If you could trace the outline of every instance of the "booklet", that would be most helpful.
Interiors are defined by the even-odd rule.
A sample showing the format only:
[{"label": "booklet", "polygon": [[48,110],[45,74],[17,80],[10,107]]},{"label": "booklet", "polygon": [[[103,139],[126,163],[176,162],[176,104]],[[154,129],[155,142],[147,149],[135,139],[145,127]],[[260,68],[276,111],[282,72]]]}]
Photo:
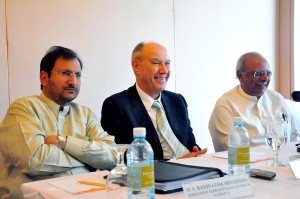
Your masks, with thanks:
[{"label": "booklet", "polygon": [[194,166],[181,164],[172,162],[154,162],[155,184],[155,192],[163,194],[176,192],[178,191],[182,191],[182,183],[188,183],[201,180],[206,180],[221,177],[223,177],[223,173],[220,169],[211,167]]}]

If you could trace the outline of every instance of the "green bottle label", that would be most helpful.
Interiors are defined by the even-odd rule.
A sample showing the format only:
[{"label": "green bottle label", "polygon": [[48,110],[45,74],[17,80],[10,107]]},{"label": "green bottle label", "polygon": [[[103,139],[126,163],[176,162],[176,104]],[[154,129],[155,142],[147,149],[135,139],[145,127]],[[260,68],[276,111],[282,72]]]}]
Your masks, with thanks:
[{"label": "green bottle label", "polygon": [[249,147],[229,147],[228,150],[228,158],[229,164],[236,165],[240,165],[249,164],[250,162],[250,151]]},{"label": "green bottle label", "polygon": [[141,189],[150,187],[154,186],[154,167],[152,166],[144,166],[142,167],[128,167],[127,181],[128,187],[129,187],[133,189]]}]

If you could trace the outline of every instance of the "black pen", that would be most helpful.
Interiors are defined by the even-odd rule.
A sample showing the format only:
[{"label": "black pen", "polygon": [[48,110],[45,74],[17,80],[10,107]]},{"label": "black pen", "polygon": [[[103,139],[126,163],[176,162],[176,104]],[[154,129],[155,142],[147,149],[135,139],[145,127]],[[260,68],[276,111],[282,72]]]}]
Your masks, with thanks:
[{"label": "black pen", "polygon": [[282,117],[285,123],[286,121],[288,124],[287,116],[284,114],[282,114]]}]

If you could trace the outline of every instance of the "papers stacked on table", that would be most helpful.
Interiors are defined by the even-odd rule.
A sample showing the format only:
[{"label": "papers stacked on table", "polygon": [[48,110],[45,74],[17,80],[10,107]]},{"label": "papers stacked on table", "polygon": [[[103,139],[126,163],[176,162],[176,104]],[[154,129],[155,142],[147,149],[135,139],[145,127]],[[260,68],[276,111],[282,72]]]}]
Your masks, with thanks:
[{"label": "papers stacked on table", "polygon": [[170,193],[180,191],[182,190],[182,184],[202,180],[212,179],[215,178],[222,177],[223,173],[220,169],[211,167],[192,166],[170,162],[155,162],[154,166],[155,178],[155,189],[156,193]]}]

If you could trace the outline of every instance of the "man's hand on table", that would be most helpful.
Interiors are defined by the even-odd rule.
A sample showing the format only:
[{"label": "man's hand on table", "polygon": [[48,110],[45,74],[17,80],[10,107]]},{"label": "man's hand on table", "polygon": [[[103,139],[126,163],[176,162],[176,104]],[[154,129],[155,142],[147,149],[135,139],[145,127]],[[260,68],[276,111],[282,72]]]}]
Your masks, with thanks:
[{"label": "man's hand on table", "polygon": [[204,150],[199,150],[197,146],[194,146],[193,148],[193,152],[187,154],[179,158],[180,159],[188,158],[193,157],[197,157],[197,156],[205,154],[207,152],[207,148],[203,149]]}]

